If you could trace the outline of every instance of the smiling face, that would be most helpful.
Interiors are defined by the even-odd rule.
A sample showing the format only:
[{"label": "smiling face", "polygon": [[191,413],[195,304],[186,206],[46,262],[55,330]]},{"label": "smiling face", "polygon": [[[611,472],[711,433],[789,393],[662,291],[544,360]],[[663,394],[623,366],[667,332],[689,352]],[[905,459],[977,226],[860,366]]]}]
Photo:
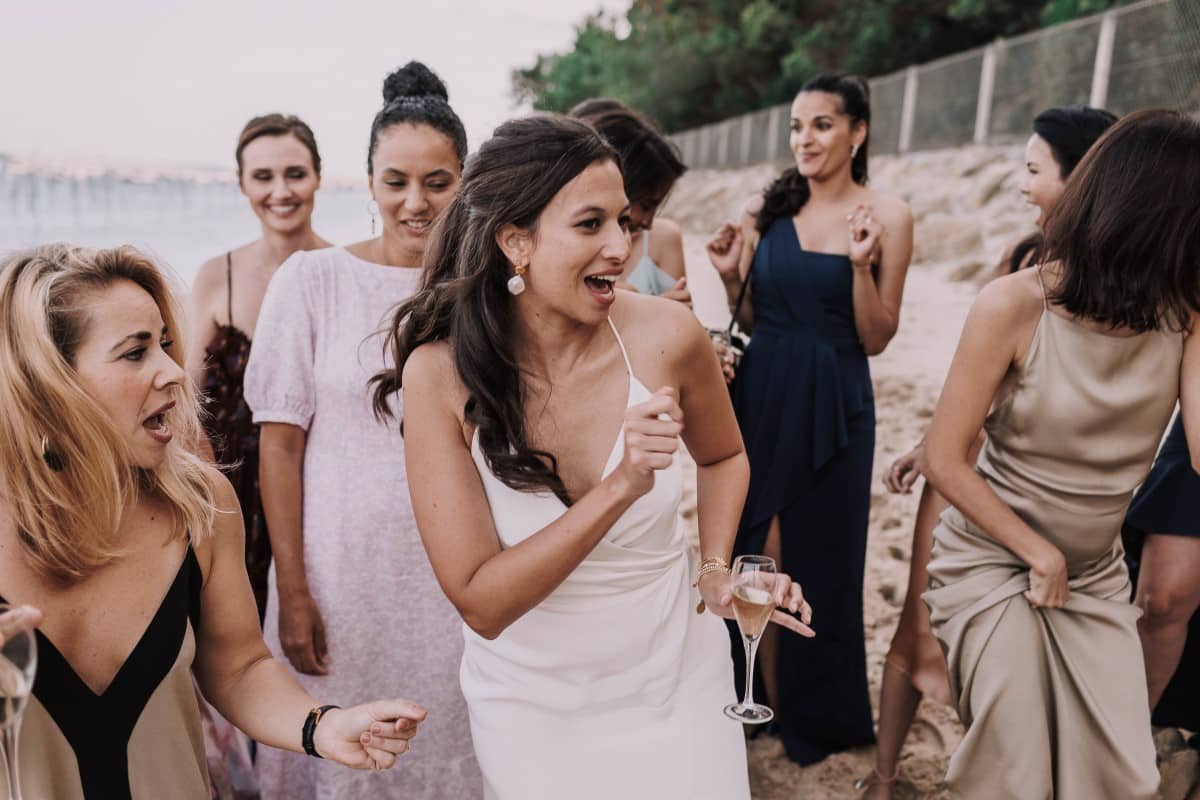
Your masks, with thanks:
[{"label": "smiling face", "polygon": [[293,134],[260,136],[247,144],[241,154],[242,171],[240,181],[241,189],[264,228],[286,235],[305,230],[310,226],[315,194],[320,184],[320,179],[314,168],[312,156],[307,147]]},{"label": "smiling face", "polygon": [[843,108],[843,101],[838,95],[819,91],[807,91],[798,94],[792,104],[789,141],[799,173],[810,180],[824,180],[834,176],[843,170],[850,171],[852,147],[861,146],[866,137],[868,127],[862,122],[853,123]]},{"label": "smiling face", "polygon": [[1054,156],[1050,146],[1042,137],[1035,133],[1028,140],[1025,151],[1025,174],[1019,185],[1019,190],[1025,202],[1038,209],[1036,224],[1041,225],[1050,211],[1062,196],[1065,185],[1060,166]]},{"label": "smiling face", "polygon": [[460,159],[450,138],[428,125],[401,123],[387,128],[379,134],[373,155],[373,170],[370,186],[372,195],[378,204],[387,250],[406,254],[406,266],[415,266],[421,262],[430,229],[437,216],[453,198],[461,175]]},{"label": "smiling face", "polygon": [[86,320],[81,338],[74,354],[73,365],[81,383],[123,439],[134,466],[151,470],[163,461],[172,433],[168,420],[186,373],[172,356],[174,346],[159,309],[151,295],[141,287],[129,280],[119,280],[108,286],[85,295],[82,304]]},{"label": "smiling face", "polygon": [[526,291],[518,301],[538,314],[549,312],[577,322],[596,324],[602,322],[616,297],[614,285],[630,252],[629,207],[620,170],[613,161],[602,161],[587,167],[558,192],[538,217],[535,235],[517,231],[500,233],[501,245],[513,263],[527,259]]}]

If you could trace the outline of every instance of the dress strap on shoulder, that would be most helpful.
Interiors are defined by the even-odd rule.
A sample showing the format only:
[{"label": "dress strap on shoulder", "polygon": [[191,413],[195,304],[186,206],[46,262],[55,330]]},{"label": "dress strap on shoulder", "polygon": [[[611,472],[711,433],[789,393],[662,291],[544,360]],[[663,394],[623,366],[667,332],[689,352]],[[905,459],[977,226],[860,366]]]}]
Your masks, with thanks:
[{"label": "dress strap on shoulder", "polygon": [[227,314],[228,326],[233,327],[232,310],[232,256],[231,251],[227,251],[226,255],[227,277]]},{"label": "dress strap on shoulder", "polygon": [[628,372],[630,376],[633,376],[633,370],[623,341],[615,325],[609,316],[608,322],[613,332],[619,347]]},{"label": "dress strap on shoulder", "polygon": [[644,229],[641,234],[643,243],[643,257],[649,258],[649,247],[650,229]]},{"label": "dress strap on shoulder", "polygon": [[1042,275],[1042,266],[1038,265],[1035,269],[1036,274],[1041,292],[1043,303],[1043,308],[1044,310],[1048,308],[1048,301]]}]

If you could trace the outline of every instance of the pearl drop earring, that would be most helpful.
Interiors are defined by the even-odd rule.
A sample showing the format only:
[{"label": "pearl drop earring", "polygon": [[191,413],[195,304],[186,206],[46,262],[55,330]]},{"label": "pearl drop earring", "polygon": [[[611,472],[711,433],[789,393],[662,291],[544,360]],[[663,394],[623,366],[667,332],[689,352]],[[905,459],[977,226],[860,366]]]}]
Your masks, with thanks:
[{"label": "pearl drop earring", "polygon": [[519,295],[525,291],[526,286],[523,277],[522,277],[526,270],[525,265],[516,265],[515,270],[516,274],[507,281],[507,290],[514,296]]}]

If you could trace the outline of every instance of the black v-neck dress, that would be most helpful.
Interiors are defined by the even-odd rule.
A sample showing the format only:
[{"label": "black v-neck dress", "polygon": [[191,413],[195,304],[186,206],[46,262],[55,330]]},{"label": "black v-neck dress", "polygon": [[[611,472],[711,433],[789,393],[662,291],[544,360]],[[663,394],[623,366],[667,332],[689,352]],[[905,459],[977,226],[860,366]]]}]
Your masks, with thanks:
[{"label": "black v-neck dress", "polygon": [[200,718],[191,674],[200,614],[201,569],[190,545],[179,571],[151,622],[108,687],[99,695],[86,685],[49,639],[37,631],[38,670],[19,736],[18,755],[23,796],[38,800],[209,800],[209,783]]}]

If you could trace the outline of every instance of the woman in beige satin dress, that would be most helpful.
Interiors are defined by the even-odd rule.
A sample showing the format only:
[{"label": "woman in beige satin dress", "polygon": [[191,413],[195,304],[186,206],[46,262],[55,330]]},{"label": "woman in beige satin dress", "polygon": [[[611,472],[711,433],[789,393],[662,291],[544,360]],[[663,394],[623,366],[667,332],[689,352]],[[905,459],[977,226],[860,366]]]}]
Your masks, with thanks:
[{"label": "woman in beige satin dress", "polygon": [[[957,797],[1020,800],[1154,797],[1158,782],[1141,651],[1118,532],[1133,492],[1146,475],[1178,398],[1193,447],[1200,447],[1200,343],[1190,333],[1200,315],[1196,254],[1200,252],[1200,215],[1190,193],[1200,179],[1200,123],[1173,111],[1135,113],[1112,127],[1080,164],[1046,226],[1045,265],[996,280],[982,291],[966,324],[926,441],[926,477],[951,503],[934,535],[927,601],[935,634],[947,653],[951,687],[967,733],[951,761],[946,781]],[[975,465],[966,456],[982,426],[988,438]]]}]

